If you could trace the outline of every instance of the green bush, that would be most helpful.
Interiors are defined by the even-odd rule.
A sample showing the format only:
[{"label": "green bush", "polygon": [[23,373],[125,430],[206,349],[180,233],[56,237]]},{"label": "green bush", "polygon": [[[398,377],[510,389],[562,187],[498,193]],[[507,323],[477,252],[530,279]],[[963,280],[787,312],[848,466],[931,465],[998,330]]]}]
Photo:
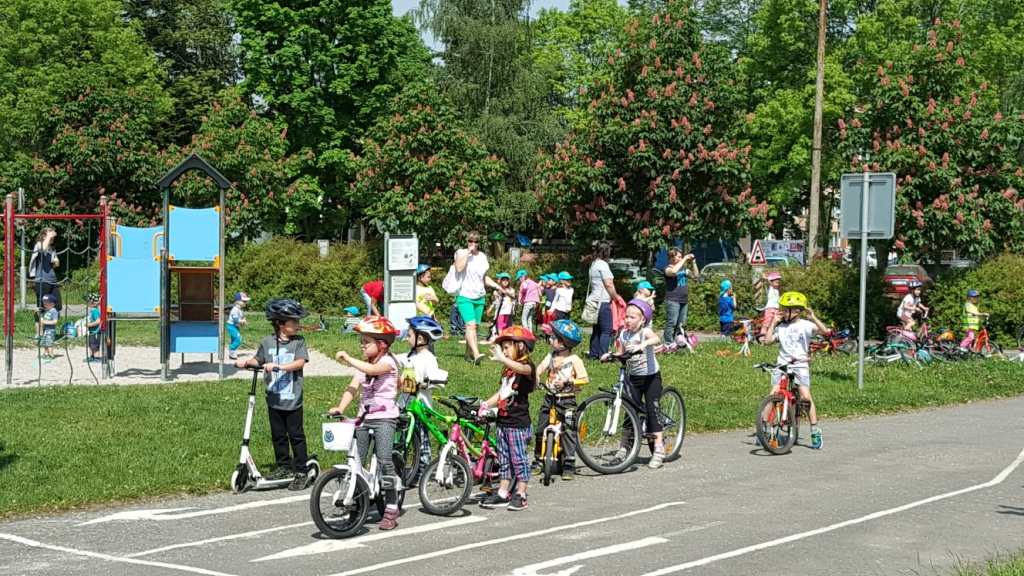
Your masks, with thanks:
[{"label": "green bush", "polygon": [[372,255],[381,251],[370,244],[331,244],[327,257],[321,258],[318,245],[282,238],[276,238],[270,242],[245,245],[229,251],[226,258],[226,300],[237,291],[247,292],[253,299],[252,308],[260,308],[270,299],[282,297],[295,298],[312,312],[341,316],[345,307],[352,306],[363,307],[360,289],[365,282],[383,279],[383,258]]},{"label": "green bush", "polygon": [[1016,347],[1016,332],[1024,323],[1024,282],[1024,257],[1016,254],[1007,253],[968,269],[952,269],[939,276],[932,291],[923,297],[924,303],[933,309],[929,324],[934,327],[946,326],[952,329],[959,335],[963,335],[962,314],[968,289],[974,289],[980,291],[981,297],[978,307],[981,311],[991,314],[989,326],[990,336],[1005,346]]}]

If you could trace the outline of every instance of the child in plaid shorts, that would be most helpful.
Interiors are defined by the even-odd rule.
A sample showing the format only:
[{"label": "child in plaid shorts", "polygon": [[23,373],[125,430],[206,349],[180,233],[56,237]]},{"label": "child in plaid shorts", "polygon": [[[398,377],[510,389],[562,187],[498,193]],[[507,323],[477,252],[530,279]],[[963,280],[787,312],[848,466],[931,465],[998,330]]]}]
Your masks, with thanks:
[{"label": "child in plaid shorts", "polygon": [[[520,326],[513,326],[503,330],[495,340],[492,350],[491,360],[504,364],[500,390],[480,405],[480,415],[486,414],[492,404],[497,407],[496,429],[500,484],[498,492],[492,491],[479,505],[485,508],[505,507],[513,512],[527,508],[527,487],[530,475],[527,447],[534,434],[529,409],[529,395],[534,389],[536,381],[536,368],[530,358],[535,342],[534,334]],[[516,482],[516,494],[510,495],[513,478]]]}]

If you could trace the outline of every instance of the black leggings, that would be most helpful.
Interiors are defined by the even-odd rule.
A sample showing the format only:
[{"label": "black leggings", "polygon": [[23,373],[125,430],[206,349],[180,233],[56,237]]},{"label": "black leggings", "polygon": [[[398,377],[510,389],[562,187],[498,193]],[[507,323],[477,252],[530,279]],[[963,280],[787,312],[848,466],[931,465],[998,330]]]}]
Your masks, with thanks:
[{"label": "black leggings", "polygon": [[660,371],[654,374],[643,376],[630,376],[630,380],[637,392],[638,396],[642,397],[643,404],[646,412],[646,429],[647,433],[663,432],[663,427],[657,415],[660,409],[659,404],[663,389],[662,379]]},{"label": "black leggings", "polygon": [[43,309],[42,300],[43,296],[48,295],[52,295],[56,298],[55,308],[58,312],[62,310],[62,303],[60,291],[60,285],[37,280],[35,284],[35,290],[37,297],[37,308],[35,316],[36,323],[40,322],[40,313]]},{"label": "black leggings", "polygon": [[[297,474],[306,474],[308,457],[306,442],[303,426],[303,409],[300,407],[293,410],[268,409],[270,423],[272,442],[275,454],[276,465],[289,471],[293,469]],[[294,456],[294,460],[289,453],[289,446]]]}]

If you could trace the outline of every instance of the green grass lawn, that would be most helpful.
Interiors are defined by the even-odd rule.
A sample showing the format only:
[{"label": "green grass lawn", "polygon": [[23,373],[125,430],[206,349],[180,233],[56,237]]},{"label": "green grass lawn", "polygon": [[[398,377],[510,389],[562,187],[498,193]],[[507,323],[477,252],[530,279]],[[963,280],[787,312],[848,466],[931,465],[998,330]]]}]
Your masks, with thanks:
[{"label": "green grass lawn", "polygon": [[1017,552],[1006,555],[997,555],[990,558],[982,564],[973,565],[962,563],[956,566],[953,573],[956,576],[1024,576],[1024,552]]},{"label": "green grass lawn", "polygon": [[[4,390],[0,396],[0,479],[0,517],[38,511],[69,509],[96,503],[172,493],[203,493],[228,489],[228,479],[237,461],[249,383],[242,380],[138,386],[61,387]],[[856,388],[856,371],[847,357],[820,358],[812,366],[812,384],[826,436],[830,419],[885,413],[1024,394],[1020,364],[1005,362],[933,364],[924,369],[894,365],[868,368],[864,391]],[[679,388],[687,403],[688,433],[753,427],[754,413],[769,384],[768,375],[751,369],[755,362],[774,359],[775,351],[755,346],[753,358],[715,356],[722,344],[701,344],[697,355],[677,354],[660,358],[665,383]],[[498,388],[499,366],[489,361],[478,367],[463,361],[463,347],[451,340],[437,346],[441,367],[450,371],[449,386],[439,393],[489,396]],[[339,453],[324,454],[319,443],[320,414],[339,399],[348,379],[340,377],[307,378],[305,397],[306,430],[312,452],[319,452],[325,466],[341,461]],[[269,468],[273,461],[264,401],[257,402],[252,446],[258,464]],[[310,345],[332,357],[340,347],[356,353],[358,340],[351,334],[306,332]],[[587,363],[593,383],[584,396],[611,385],[617,379],[617,366]],[[251,343],[270,328],[256,318],[243,337]],[[153,344],[144,328],[132,328],[139,343]],[[548,348],[540,343],[534,357],[539,361]],[[405,344],[397,344],[396,351],[404,351]],[[534,413],[541,401],[535,396]]]}]

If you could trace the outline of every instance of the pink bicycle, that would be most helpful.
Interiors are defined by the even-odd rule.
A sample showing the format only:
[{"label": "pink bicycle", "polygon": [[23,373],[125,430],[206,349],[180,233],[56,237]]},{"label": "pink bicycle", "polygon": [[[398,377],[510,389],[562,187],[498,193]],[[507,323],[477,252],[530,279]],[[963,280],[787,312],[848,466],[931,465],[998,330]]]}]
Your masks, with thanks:
[{"label": "pink bicycle", "polygon": [[[489,492],[496,483],[498,474],[497,453],[489,438],[494,424],[493,414],[483,418],[477,418],[476,411],[479,401],[477,397],[453,396],[449,400],[454,400],[458,405],[444,398],[434,398],[441,404],[450,408],[455,412],[454,416],[443,415],[444,422],[451,425],[446,442],[437,456],[427,466],[423,473],[419,487],[419,497],[424,509],[430,514],[447,516],[459,511],[471,495],[474,484],[480,483],[482,491]],[[474,436],[479,433],[468,427],[470,422],[483,427],[479,447],[474,446]],[[465,421],[467,428],[462,428]]]}]

